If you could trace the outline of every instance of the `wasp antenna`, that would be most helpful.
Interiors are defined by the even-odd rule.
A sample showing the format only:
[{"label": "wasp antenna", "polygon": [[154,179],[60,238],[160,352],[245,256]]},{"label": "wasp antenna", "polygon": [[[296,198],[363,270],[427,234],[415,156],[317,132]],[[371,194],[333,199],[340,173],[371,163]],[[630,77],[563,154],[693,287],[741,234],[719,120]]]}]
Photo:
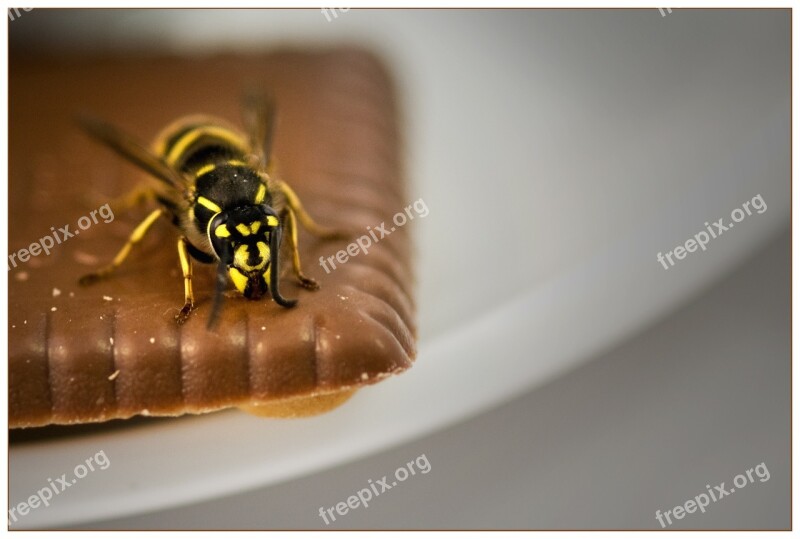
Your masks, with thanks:
[{"label": "wasp antenna", "polygon": [[221,260],[218,266],[216,278],[216,286],[211,311],[207,325],[207,329],[212,329],[216,324],[223,301],[225,287],[227,283],[227,274],[226,276],[227,263],[223,260]]},{"label": "wasp antenna", "polygon": [[270,292],[273,299],[277,304],[286,308],[294,307],[298,303],[296,299],[289,300],[281,296],[278,285],[279,281],[279,258],[281,239],[281,227],[277,227],[270,233],[270,253],[271,259],[270,264]]}]

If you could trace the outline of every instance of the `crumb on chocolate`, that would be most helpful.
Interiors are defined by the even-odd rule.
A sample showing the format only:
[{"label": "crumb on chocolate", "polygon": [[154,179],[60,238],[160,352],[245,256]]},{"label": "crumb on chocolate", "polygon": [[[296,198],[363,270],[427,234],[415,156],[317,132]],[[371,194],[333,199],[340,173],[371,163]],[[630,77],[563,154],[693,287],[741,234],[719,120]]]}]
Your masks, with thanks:
[{"label": "crumb on chocolate", "polygon": [[99,258],[97,256],[81,251],[75,251],[73,255],[74,260],[79,263],[83,265],[95,265],[99,262]]}]

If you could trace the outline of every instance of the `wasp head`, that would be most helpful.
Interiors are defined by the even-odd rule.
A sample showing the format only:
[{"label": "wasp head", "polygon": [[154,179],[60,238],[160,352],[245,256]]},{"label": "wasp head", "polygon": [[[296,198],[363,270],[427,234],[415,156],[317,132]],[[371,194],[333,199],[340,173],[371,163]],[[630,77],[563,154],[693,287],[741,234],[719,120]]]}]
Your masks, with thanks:
[{"label": "wasp head", "polygon": [[215,296],[209,326],[213,325],[222,302],[222,295],[229,277],[240,293],[249,299],[258,299],[269,293],[274,301],[285,308],[293,307],[297,300],[288,300],[282,297],[278,289],[279,274],[278,269],[282,227],[278,216],[270,206],[264,204],[243,206],[215,214],[209,222],[207,236],[219,260],[217,275]]},{"label": "wasp head", "polygon": [[216,214],[209,223],[208,234],[211,244],[237,290],[249,299],[258,299],[269,291],[273,236],[281,224],[271,207],[264,205],[257,206],[253,205],[240,207]]}]

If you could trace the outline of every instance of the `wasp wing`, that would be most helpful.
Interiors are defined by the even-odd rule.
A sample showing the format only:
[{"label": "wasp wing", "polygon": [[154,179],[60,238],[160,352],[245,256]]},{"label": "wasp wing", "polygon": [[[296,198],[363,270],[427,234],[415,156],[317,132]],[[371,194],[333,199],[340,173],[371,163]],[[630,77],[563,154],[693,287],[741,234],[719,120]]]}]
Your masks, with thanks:
[{"label": "wasp wing", "polygon": [[79,124],[93,137],[106,145],[120,155],[179,192],[184,192],[188,186],[188,180],[170,166],[161,158],[151,151],[144,145],[132,137],[126,134],[114,126],[98,118],[88,115],[81,115],[78,119]]},{"label": "wasp wing", "polygon": [[251,149],[257,158],[260,170],[266,170],[270,166],[272,145],[276,120],[276,108],[274,98],[259,91],[252,90],[245,93],[243,100],[243,119]]}]

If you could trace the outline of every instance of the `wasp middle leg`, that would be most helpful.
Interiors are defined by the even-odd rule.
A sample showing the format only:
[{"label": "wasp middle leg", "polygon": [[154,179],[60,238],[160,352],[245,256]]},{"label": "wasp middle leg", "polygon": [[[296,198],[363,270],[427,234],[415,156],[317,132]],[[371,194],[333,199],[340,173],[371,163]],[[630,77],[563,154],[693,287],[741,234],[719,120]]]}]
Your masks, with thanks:
[{"label": "wasp middle leg", "polygon": [[288,230],[288,244],[291,250],[293,269],[298,280],[303,287],[311,290],[315,290],[319,288],[319,284],[312,278],[305,276],[302,271],[300,257],[298,248],[297,227],[296,218],[292,209],[286,208],[282,213],[281,221],[283,222]]},{"label": "wasp middle leg", "polygon": [[129,255],[132,248],[141,241],[147,232],[158,218],[163,214],[163,209],[160,208],[150,213],[134,230],[125,244],[115,257],[111,263],[97,271],[84,276],[79,280],[79,284],[84,285],[89,285],[107,277],[119,267]]},{"label": "wasp middle leg", "polygon": [[316,223],[312,217],[305,210],[299,198],[293,190],[285,182],[277,181],[278,187],[284,196],[287,204],[292,212],[295,214],[305,228],[314,235],[324,239],[343,239],[349,236],[346,232],[339,230],[325,227]]},{"label": "wasp middle leg", "polygon": [[189,256],[186,239],[182,236],[178,241],[177,246],[184,282],[184,288],[185,302],[183,307],[175,318],[178,324],[183,324],[188,318],[194,306],[194,300],[192,286],[192,262]]}]

